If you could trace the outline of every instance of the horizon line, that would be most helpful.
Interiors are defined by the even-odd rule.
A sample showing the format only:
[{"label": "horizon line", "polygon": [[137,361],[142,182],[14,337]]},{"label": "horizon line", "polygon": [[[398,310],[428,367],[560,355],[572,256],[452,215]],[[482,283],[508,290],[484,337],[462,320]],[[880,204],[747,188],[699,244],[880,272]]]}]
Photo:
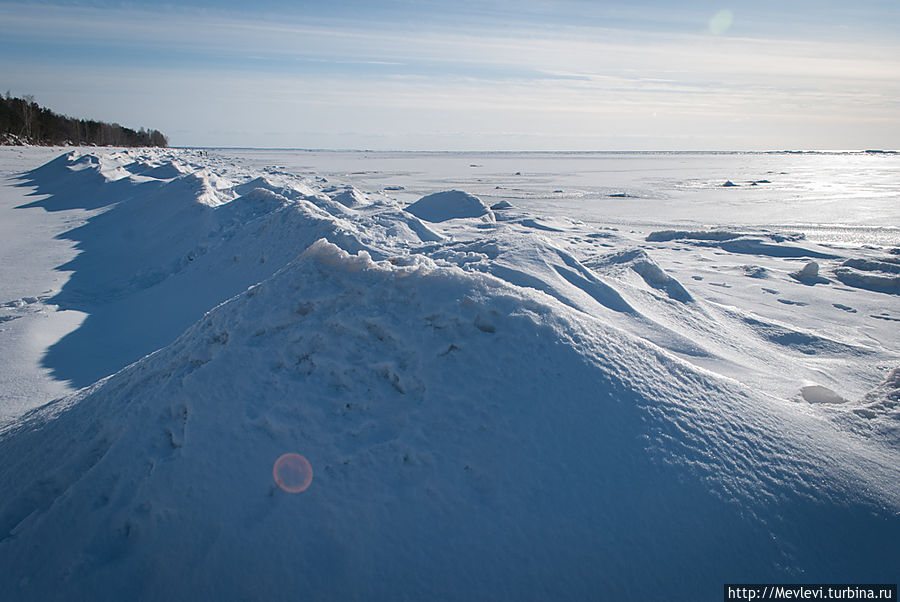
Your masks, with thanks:
[{"label": "horizon line", "polygon": [[877,155],[882,154],[891,155],[900,154],[900,149],[784,149],[750,150],[733,149],[725,150],[656,149],[630,150],[595,149],[591,150],[557,149],[547,150],[525,149],[501,149],[479,150],[471,149],[459,150],[437,149],[380,149],[358,148],[319,148],[248,146],[204,146],[172,145],[167,148],[182,150],[239,150],[272,151],[368,153],[388,153],[485,154],[656,154],[667,153],[690,154],[868,154]]}]

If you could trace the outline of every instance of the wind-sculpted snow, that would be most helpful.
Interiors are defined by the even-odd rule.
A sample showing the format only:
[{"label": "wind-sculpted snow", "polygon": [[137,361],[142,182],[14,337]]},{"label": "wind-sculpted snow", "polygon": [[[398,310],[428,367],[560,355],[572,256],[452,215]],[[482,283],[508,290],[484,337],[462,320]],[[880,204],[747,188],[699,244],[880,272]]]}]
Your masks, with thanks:
[{"label": "wind-sculpted snow", "polygon": [[732,253],[791,258],[796,257],[834,259],[838,256],[809,247],[803,247],[792,244],[785,244],[785,241],[799,240],[799,238],[788,234],[772,233],[741,233],[714,230],[714,231],[656,231],[646,237],[647,242],[663,242],[674,241],[704,247],[716,247]]},{"label": "wind-sculpted snow", "polygon": [[[663,251],[679,240],[646,241],[559,218],[535,229],[536,218],[508,208],[501,222],[453,218],[427,225],[385,196],[293,177],[193,163],[175,150],[118,155],[97,154],[73,172],[71,155],[29,175],[39,192],[42,173],[55,173],[44,202],[49,209],[75,203],[64,179],[125,192],[71,236],[82,249],[56,302],[79,307],[90,314],[80,328],[49,350],[47,364],[76,378],[112,375],[32,412],[0,432],[0,566],[5,594],[14,600],[128,599],[133,600],[458,600],[715,599],[725,582],[889,582],[896,572],[900,514],[900,449],[896,444],[896,371],[873,390],[871,375],[838,388],[828,367],[872,356],[884,364],[897,358],[844,329],[829,336],[729,305],[726,287],[705,288],[716,274],[734,268],[728,286],[778,287],[805,300],[833,284],[809,286],[789,276],[803,263],[768,251],[759,256],[770,276],[749,279],[743,265],[696,259],[694,277]],[[300,454],[310,462],[301,487],[280,487],[272,468],[285,454]],[[771,287],[774,312],[803,311],[805,301],[778,303]],[[105,357],[72,358],[98,346],[117,350]],[[828,310],[843,320],[857,319],[829,302]],[[119,166],[131,175],[98,181]],[[869,395],[845,393],[865,381]]]},{"label": "wind-sculpted snow", "polygon": [[693,302],[693,298],[687,290],[674,278],[662,270],[648,255],[643,249],[633,249],[626,251],[620,252],[595,260],[591,265],[596,268],[628,267],[640,276],[646,284],[655,289],[661,290],[671,299],[683,302]]},{"label": "wind-sculpted snow", "polygon": [[834,269],[835,277],[843,283],[849,286],[890,294],[900,294],[900,264],[894,260],[886,260],[882,261],[852,258],[845,261],[838,267]]}]

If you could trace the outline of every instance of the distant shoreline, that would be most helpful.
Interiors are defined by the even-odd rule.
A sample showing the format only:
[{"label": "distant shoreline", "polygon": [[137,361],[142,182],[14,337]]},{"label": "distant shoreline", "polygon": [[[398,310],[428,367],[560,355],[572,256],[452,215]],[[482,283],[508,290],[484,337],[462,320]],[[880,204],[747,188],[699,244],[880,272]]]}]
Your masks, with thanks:
[{"label": "distant shoreline", "polygon": [[461,154],[474,155],[478,154],[489,155],[636,155],[799,155],[900,155],[900,150],[867,149],[863,150],[443,150],[411,149],[361,149],[278,147],[228,146],[199,146],[177,145],[168,148],[183,150],[264,151],[324,153],[433,154],[438,155]]}]

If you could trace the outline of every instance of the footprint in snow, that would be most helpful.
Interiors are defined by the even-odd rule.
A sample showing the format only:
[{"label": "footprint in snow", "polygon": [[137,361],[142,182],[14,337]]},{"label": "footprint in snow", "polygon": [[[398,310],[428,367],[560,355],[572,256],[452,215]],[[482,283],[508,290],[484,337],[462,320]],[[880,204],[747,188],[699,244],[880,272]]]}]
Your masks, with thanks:
[{"label": "footprint in snow", "polygon": [[898,322],[900,322],[900,318],[896,318],[886,315],[877,315],[872,314],[870,317],[882,320]]},{"label": "footprint in snow", "polygon": [[809,304],[808,303],[797,301],[790,300],[788,299],[778,298],[777,301],[784,304],[788,305],[801,306],[806,306]]}]

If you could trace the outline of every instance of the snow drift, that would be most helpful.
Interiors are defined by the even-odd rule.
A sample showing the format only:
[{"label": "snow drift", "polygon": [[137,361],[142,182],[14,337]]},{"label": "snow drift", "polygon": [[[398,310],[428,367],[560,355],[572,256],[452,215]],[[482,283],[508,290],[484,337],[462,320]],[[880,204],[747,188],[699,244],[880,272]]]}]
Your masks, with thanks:
[{"label": "snow drift", "polygon": [[[98,233],[72,280],[106,262],[113,252],[99,231],[115,232],[153,219],[172,239],[138,236],[160,261],[160,279],[119,286],[128,266],[147,257],[137,250],[107,279],[77,285],[82,298],[99,289],[127,300],[149,294],[161,302],[196,280],[192,295],[208,307],[175,341],[76,394],[40,408],[5,429],[0,440],[0,566],[11,599],[215,599],[460,600],[709,599],[719,597],[724,581],[884,582],[894,578],[900,522],[900,451],[885,438],[865,437],[866,424],[894,433],[896,376],[861,403],[830,404],[841,420],[824,420],[795,401],[782,399],[690,363],[667,347],[706,329],[724,312],[695,298],[642,249],[605,254],[584,263],[521,221],[434,231],[390,201],[343,189],[330,197],[299,181],[244,186],[197,185],[204,174],[177,174],[161,162],[147,172],[175,177],[155,183],[123,176],[122,190],[145,186],[154,193],[121,201],[91,223]],[[272,465],[285,452],[306,456],[316,475],[307,491],[292,496],[272,480]],[[229,284],[199,297],[216,277]],[[719,343],[700,343],[712,358]],[[189,321],[186,310],[169,327]]]}]

